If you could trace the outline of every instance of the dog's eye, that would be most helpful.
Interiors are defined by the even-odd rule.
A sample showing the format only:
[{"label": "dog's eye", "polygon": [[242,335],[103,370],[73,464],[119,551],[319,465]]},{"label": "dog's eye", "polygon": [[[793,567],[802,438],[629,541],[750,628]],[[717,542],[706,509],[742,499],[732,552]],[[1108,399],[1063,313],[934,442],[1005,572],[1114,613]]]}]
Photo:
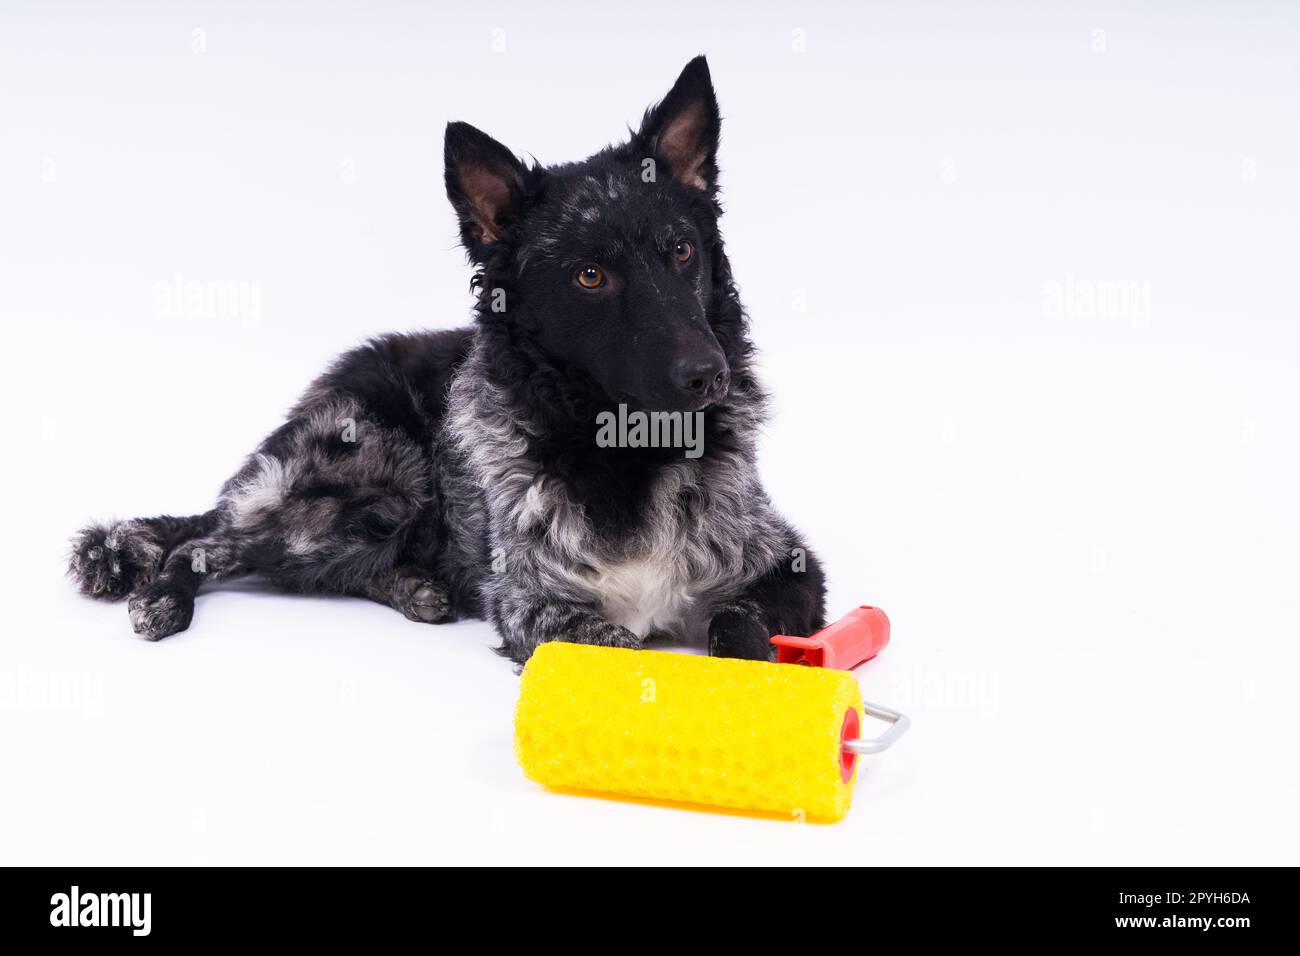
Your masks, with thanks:
[{"label": "dog's eye", "polygon": [[693,244],[684,239],[679,239],[675,244],[673,252],[675,260],[680,264],[684,264],[690,261],[694,252]]},{"label": "dog's eye", "polygon": [[575,275],[575,281],[582,287],[589,290],[598,288],[605,284],[606,280],[605,272],[591,263],[578,269]]}]

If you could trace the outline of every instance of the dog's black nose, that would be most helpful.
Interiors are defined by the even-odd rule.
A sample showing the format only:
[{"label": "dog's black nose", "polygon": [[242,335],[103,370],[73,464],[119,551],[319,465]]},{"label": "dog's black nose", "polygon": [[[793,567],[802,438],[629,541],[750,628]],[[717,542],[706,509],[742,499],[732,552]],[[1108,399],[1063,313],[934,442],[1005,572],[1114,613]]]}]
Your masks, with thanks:
[{"label": "dog's black nose", "polygon": [[724,357],[720,354],[701,357],[695,356],[675,361],[672,371],[672,381],[681,392],[694,397],[710,397],[725,390],[729,382],[729,371]]}]

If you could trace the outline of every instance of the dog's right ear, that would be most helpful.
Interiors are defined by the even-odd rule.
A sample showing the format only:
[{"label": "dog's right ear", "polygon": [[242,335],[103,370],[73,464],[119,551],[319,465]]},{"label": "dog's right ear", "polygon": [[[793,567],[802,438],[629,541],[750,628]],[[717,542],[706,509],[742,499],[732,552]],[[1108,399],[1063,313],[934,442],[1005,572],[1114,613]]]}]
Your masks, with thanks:
[{"label": "dog's right ear", "polygon": [[518,212],[526,170],[522,163],[503,145],[471,125],[461,122],[448,123],[445,136],[445,177],[448,196],[460,220],[462,240],[473,261],[480,262],[485,258],[487,246],[495,242]]}]

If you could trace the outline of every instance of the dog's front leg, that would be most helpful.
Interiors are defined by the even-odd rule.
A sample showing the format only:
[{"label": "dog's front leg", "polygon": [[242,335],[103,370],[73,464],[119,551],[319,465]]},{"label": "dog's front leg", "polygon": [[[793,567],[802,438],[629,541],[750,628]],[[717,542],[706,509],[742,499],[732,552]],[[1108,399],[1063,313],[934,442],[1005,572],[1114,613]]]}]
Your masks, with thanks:
[{"label": "dog's front leg", "polygon": [[709,627],[709,652],[711,656],[766,660],[774,659],[774,649],[769,640],[775,633],[806,637],[824,626],[824,576],[819,563],[809,550],[792,546],[784,557],[734,599],[716,608]]},{"label": "dog's front leg", "polygon": [[490,602],[490,617],[503,641],[499,652],[520,664],[525,663],[539,644],[551,641],[560,641],[603,646],[639,649],[643,642],[635,633],[606,619],[586,605],[508,593]]}]

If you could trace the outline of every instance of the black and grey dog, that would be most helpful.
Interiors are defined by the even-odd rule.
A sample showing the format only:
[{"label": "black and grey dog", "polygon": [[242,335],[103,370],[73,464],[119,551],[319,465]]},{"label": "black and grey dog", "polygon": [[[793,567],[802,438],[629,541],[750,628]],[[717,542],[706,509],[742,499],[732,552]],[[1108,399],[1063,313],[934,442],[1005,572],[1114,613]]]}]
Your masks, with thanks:
[{"label": "black and grey dog", "polygon": [[[75,541],[69,569],[86,595],[127,601],[134,630],[155,640],[188,628],[200,584],[257,572],[291,591],[358,595],[388,604],[415,622],[442,623],[464,616],[488,617],[500,634],[503,654],[522,663],[541,642],[557,640],[636,648],[649,636],[707,632],[713,655],[766,659],[771,634],[808,635],[824,623],[824,574],[800,538],[770,505],[756,472],[754,443],[766,400],[751,368],[752,347],[718,226],[716,154],[721,120],[705,60],[698,57],[625,145],[607,148],[581,163],[528,167],[494,139],[462,122],[446,127],[446,185],[476,277],[477,315],[472,329],[387,335],[347,353],[311,385],[287,418],[224,486],[214,509],[196,516],[144,518],[85,528]],[[676,413],[702,423],[695,455],[668,443],[597,442],[597,417],[617,409],[663,419]]]}]

